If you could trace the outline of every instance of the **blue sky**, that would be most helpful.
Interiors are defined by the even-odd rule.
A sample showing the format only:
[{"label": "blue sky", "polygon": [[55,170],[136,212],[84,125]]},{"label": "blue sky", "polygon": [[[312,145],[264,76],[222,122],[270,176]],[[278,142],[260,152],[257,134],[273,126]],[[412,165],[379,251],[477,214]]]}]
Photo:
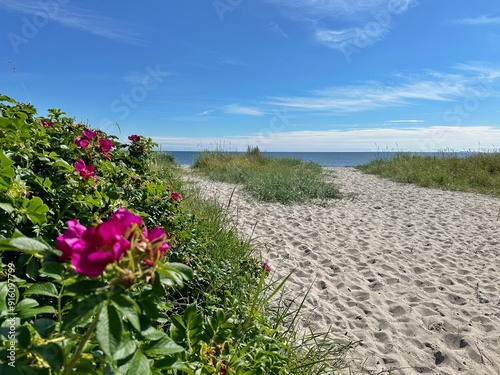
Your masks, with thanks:
[{"label": "blue sky", "polygon": [[93,2],[76,0],[0,0],[0,92],[23,102],[31,101],[43,116],[48,108],[60,108],[78,120],[116,135],[125,141],[129,134],[141,134],[153,138],[165,150],[197,150],[218,147],[244,151],[248,145],[257,145],[268,151],[344,151],[411,150],[430,151],[446,149],[460,150],[500,148],[500,5],[497,0],[472,1],[432,0],[216,0],[203,1]]}]

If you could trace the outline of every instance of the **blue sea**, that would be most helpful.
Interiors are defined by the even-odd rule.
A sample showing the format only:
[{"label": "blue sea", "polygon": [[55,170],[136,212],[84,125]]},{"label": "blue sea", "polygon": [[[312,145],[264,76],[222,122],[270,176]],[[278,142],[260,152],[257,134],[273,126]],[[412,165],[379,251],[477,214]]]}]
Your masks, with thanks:
[{"label": "blue sea", "polygon": [[[296,158],[308,162],[314,162],[326,167],[340,167],[355,166],[365,164],[376,159],[392,158],[402,152],[263,152],[263,154],[272,157],[280,158],[284,157],[289,158]],[[168,153],[174,156],[178,163],[182,165],[188,165],[193,164],[200,152],[194,151],[173,151]],[[435,155],[442,155],[442,153],[412,153],[412,154]],[[456,156],[459,156],[463,153],[452,153]]]}]

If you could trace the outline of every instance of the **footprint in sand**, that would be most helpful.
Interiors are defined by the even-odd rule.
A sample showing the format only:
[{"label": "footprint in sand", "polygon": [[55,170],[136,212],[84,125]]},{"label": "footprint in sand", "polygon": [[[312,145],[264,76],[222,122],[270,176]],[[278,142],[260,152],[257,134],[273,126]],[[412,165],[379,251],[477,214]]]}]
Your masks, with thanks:
[{"label": "footprint in sand", "polygon": [[406,310],[401,306],[397,305],[395,306],[390,308],[389,310],[390,314],[396,318],[406,315]]},{"label": "footprint in sand", "polygon": [[[381,290],[384,286],[384,284],[378,281],[372,281],[369,286],[373,291],[377,291]],[[371,280],[373,279],[368,279]]]},{"label": "footprint in sand", "polygon": [[451,293],[450,292],[447,296],[448,299],[452,304],[457,305],[464,305],[468,302],[462,297]]}]

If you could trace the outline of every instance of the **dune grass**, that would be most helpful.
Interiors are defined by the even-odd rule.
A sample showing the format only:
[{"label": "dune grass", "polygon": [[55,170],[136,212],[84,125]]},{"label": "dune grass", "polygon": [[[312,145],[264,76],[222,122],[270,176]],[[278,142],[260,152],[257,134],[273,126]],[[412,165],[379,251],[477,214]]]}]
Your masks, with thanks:
[{"label": "dune grass", "polygon": [[272,158],[263,154],[256,148],[251,148],[244,154],[238,154],[224,151],[202,152],[194,163],[193,167],[212,180],[231,183],[243,184],[245,190],[253,197],[261,201],[278,202],[285,204],[308,201],[316,199],[340,198],[341,194],[337,187],[326,181],[323,169],[318,163],[304,162],[298,159],[282,158]]},{"label": "dune grass", "polygon": [[464,157],[453,154],[444,153],[438,156],[428,156],[405,154],[401,154],[391,159],[379,159],[365,165],[356,167],[366,173],[375,174],[398,182],[413,183],[423,187],[437,188],[445,190],[460,191],[477,193],[500,197],[500,153],[471,153]]}]

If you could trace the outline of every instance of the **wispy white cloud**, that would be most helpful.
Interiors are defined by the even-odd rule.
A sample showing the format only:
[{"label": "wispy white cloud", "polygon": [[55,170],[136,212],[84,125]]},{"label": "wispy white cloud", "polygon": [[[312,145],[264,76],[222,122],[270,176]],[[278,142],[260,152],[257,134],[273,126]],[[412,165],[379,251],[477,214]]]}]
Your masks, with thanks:
[{"label": "wispy white cloud", "polygon": [[282,28],[276,23],[274,22],[270,22],[268,26],[269,28],[278,34],[284,37],[284,38],[288,38],[288,34],[284,32]]},{"label": "wispy white cloud", "polygon": [[216,110],[214,109],[210,110],[206,110],[202,112],[195,115],[196,116],[206,116],[210,114]]},{"label": "wispy white cloud", "polygon": [[[417,0],[299,0],[267,0],[269,2],[277,5],[294,19],[309,23],[313,31],[313,36],[318,42],[336,50],[346,53],[349,48],[361,49],[373,44],[385,37],[390,30],[393,16],[407,12],[411,8],[419,4]],[[339,28],[339,24],[344,25]]]},{"label": "wispy white cloud", "polygon": [[483,15],[473,18],[468,18],[457,20],[455,20],[455,23],[466,25],[487,25],[500,24],[500,17],[495,17],[488,15]]},{"label": "wispy white cloud", "polygon": [[253,116],[262,116],[266,114],[265,112],[260,109],[256,107],[247,106],[243,106],[238,104],[232,104],[223,107],[223,111],[226,113],[231,114],[246,115]]},{"label": "wispy white cloud", "polygon": [[375,27],[369,29],[357,27],[338,30],[326,29],[320,29],[316,30],[315,35],[316,39],[321,43],[333,49],[335,49],[348,54],[350,48],[356,48],[358,49],[367,47],[382,39],[389,32],[389,25],[383,25],[375,23]]},{"label": "wispy white cloud", "polygon": [[219,107],[206,110],[199,113],[195,114],[195,116],[207,116],[214,113],[222,113],[234,115],[255,116],[263,116],[268,113],[258,107],[250,106],[246,106],[238,104],[231,104]]},{"label": "wispy white cloud", "polygon": [[156,143],[163,145],[162,149],[171,150],[196,150],[211,149],[222,144],[228,145],[232,151],[245,151],[248,145],[257,146],[265,151],[399,151],[430,151],[451,150],[458,151],[494,149],[500,146],[491,143],[491,139],[500,139],[500,127],[483,126],[471,127],[437,126],[409,128],[377,128],[339,131],[335,130],[325,131],[309,131],[279,132],[267,134],[252,134],[245,136],[207,137],[152,137]]},{"label": "wispy white cloud", "polygon": [[480,98],[490,96],[495,93],[494,85],[500,80],[500,68],[487,68],[471,65],[464,65],[459,68],[465,72],[458,72],[453,74],[429,71],[419,75],[408,76],[396,75],[398,83],[386,84],[376,81],[369,81],[357,85],[339,86],[315,91],[307,96],[281,97],[272,97],[265,103],[273,105],[299,109],[343,113],[351,113],[384,108],[412,105],[420,101],[451,101],[463,97],[471,97]]},{"label": "wispy white cloud", "polygon": [[458,64],[453,67],[462,72],[466,72],[473,75],[477,81],[482,82],[489,83],[500,79],[500,67],[492,65],[487,65],[480,63],[473,64]]},{"label": "wispy white cloud", "polygon": [[40,17],[45,17],[50,20],[63,26],[75,29],[109,39],[118,40],[131,43],[135,43],[139,42],[138,34],[131,31],[130,25],[124,25],[120,22],[111,18],[98,15],[91,11],[68,4],[61,4],[57,1],[44,3],[40,1],[30,0],[26,0],[21,2],[16,0],[0,0],[0,7],[8,11]]}]

